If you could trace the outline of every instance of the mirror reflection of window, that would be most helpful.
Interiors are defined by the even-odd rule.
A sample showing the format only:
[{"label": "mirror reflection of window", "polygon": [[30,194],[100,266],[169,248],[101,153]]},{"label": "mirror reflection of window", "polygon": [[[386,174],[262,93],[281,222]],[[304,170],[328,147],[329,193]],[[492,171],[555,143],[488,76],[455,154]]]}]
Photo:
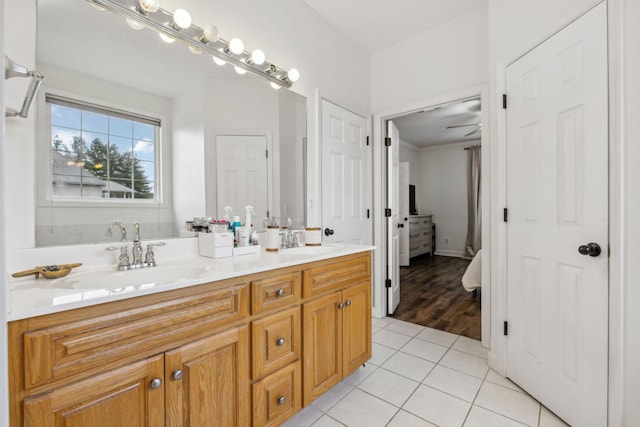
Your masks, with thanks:
[{"label": "mirror reflection of window", "polygon": [[157,200],[155,189],[157,183],[156,166],[159,149],[160,120],[80,102],[47,94],[46,100],[50,116],[50,133],[52,166],[51,170],[52,194],[53,199],[79,200],[101,199],[129,199],[138,201],[142,199]]}]

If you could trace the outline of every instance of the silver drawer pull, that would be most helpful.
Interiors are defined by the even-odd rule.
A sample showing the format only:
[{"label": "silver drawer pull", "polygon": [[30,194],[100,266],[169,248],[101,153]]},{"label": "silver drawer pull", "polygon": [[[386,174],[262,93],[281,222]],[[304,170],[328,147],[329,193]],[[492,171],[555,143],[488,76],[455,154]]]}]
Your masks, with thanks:
[{"label": "silver drawer pull", "polygon": [[285,396],[280,396],[277,401],[278,405],[282,405],[286,403],[286,399]]},{"label": "silver drawer pull", "polygon": [[285,294],[285,290],[282,288],[280,288],[276,293],[277,296],[279,297],[283,297]]},{"label": "silver drawer pull", "polygon": [[283,338],[279,338],[276,342],[277,345],[279,346],[283,346],[285,343],[285,339]]}]

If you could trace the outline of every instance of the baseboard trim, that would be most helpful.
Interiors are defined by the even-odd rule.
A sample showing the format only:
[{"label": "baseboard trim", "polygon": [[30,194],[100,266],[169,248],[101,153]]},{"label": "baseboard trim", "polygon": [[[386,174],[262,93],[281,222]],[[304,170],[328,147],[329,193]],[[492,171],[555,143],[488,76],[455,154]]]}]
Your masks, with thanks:
[{"label": "baseboard trim", "polygon": [[465,253],[464,251],[444,250],[436,250],[434,255],[443,256],[456,257],[461,258],[465,258]]}]

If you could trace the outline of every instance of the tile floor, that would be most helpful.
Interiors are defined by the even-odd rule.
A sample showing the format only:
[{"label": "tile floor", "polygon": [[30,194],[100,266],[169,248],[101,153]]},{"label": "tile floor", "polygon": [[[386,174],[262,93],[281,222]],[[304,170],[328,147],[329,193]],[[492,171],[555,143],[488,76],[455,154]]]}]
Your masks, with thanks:
[{"label": "tile floor", "polygon": [[444,427],[514,427],[518,426],[547,427],[566,427],[567,425],[517,386],[488,367],[486,350],[476,340],[390,318],[373,319],[373,356],[371,360],[285,423],[282,427],[374,427],[378,426],[399,427],[437,426]]}]

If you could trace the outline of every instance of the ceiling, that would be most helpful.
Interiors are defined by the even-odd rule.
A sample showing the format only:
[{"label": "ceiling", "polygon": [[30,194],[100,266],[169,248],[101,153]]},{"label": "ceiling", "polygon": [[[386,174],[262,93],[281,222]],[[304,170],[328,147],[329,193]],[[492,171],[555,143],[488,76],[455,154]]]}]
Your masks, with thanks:
[{"label": "ceiling", "polygon": [[303,0],[332,25],[365,50],[370,53],[390,46],[403,40],[488,5],[488,0],[398,0],[390,1],[374,0]]}]

